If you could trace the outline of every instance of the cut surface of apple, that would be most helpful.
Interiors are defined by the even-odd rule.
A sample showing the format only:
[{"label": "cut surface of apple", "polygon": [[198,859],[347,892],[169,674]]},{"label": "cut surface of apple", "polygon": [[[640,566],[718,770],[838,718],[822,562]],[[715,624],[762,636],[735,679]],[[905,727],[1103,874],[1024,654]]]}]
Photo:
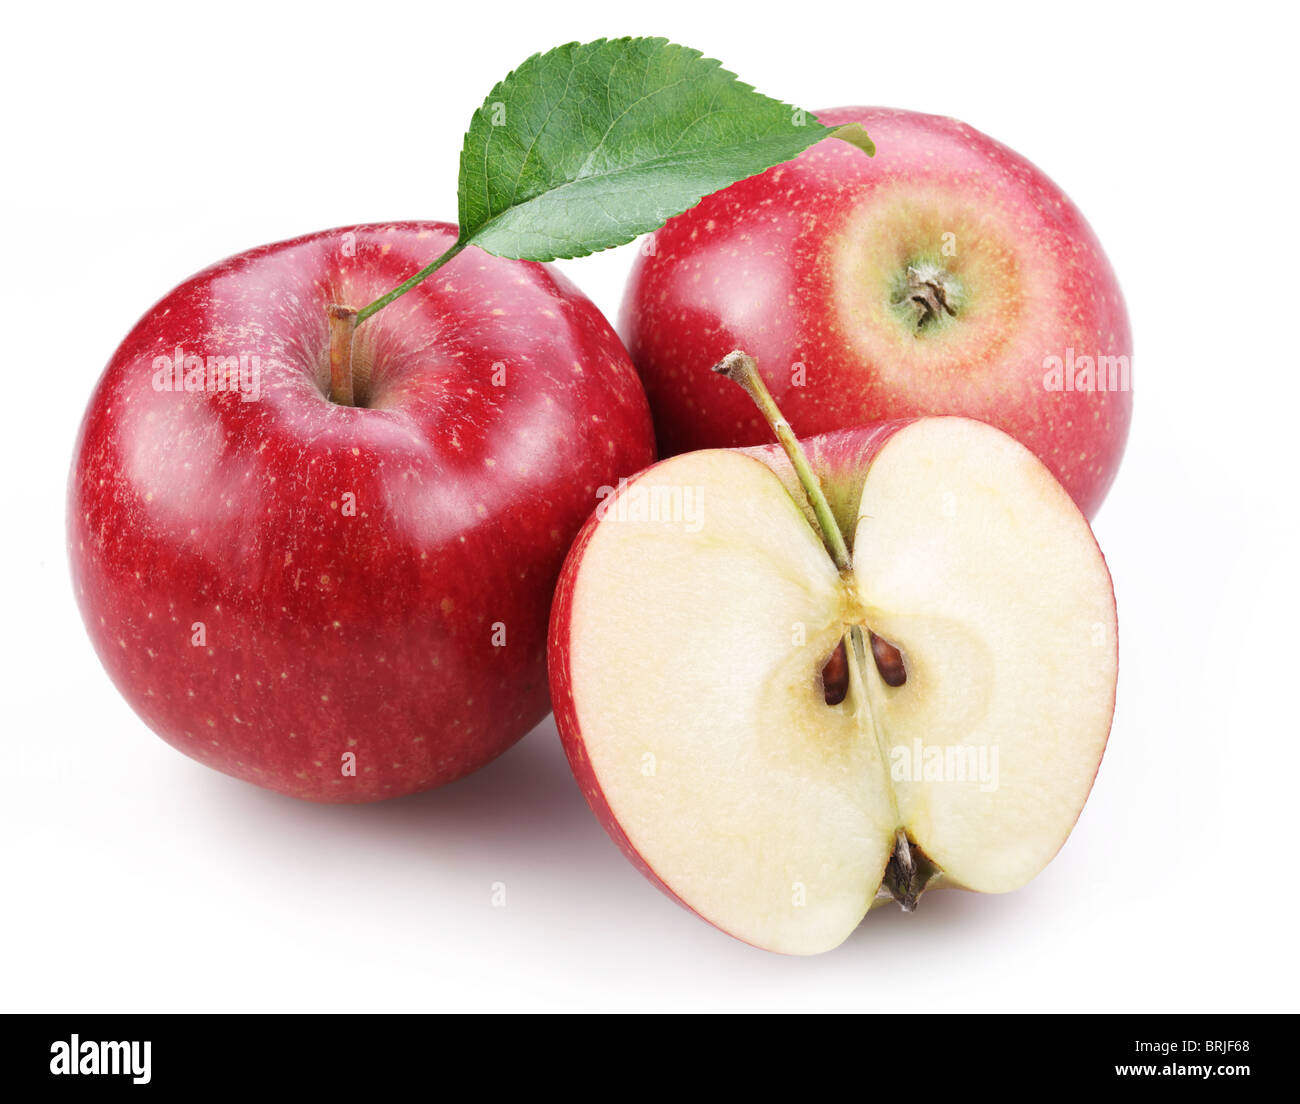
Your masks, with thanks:
[{"label": "cut surface of apple", "polygon": [[[1116,676],[1116,612],[1107,568],[1085,520],[1060,485],[1030,452],[994,428],[962,418],[934,418],[827,435],[804,444],[852,550],[852,568],[841,573],[828,555],[788,461],[779,449],[697,451],[649,467],[603,504],[570,553],[552,615],[552,690],[560,730],[579,781],[605,827],[652,879],[704,918],[747,943],[786,953],[819,953],[842,942],[867,912],[901,846],[949,883],[988,893],[1015,889],[1043,868],[1067,838],[1089,793],[1109,732]],[[844,639],[854,647],[847,695],[831,706],[821,672]],[[865,644],[868,630],[900,651],[906,680],[887,686]]]}]

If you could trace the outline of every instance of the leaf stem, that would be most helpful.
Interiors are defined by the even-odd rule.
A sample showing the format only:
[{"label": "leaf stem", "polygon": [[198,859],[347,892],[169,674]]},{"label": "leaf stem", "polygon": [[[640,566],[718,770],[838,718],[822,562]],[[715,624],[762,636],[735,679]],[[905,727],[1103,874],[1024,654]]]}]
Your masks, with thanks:
[{"label": "leaf stem", "polygon": [[774,432],[790,460],[817,519],[826,548],[837,568],[842,572],[850,569],[851,561],[847,545],[819,482],[802,447],[763,381],[753,357],[740,350],[734,350],[713,367],[713,371],[735,382],[748,393]]},{"label": "leaf stem", "polygon": [[467,245],[458,239],[450,248],[431,263],[395,288],[356,312],[356,325],[360,324],[415,287],[460,253]]}]

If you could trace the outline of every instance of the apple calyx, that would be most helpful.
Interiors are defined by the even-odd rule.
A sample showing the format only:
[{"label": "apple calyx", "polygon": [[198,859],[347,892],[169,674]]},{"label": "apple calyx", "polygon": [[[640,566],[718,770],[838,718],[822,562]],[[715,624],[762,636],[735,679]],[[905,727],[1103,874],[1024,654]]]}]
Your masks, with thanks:
[{"label": "apple calyx", "polygon": [[332,303],[327,309],[329,324],[330,401],[345,406],[355,406],[353,375],[353,343],[359,313],[351,307]]},{"label": "apple calyx", "polygon": [[929,882],[939,871],[908,837],[901,827],[896,834],[895,847],[886,867],[882,887],[900,906],[905,913],[913,911]]},{"label": "apple calyx", "polygon": [[940,265],[927,261],[907,265],[901,285],[892,298],[891,304],[909,316],[915,331],[919,333],[948,318],[956,318],[961,299],[961,288],[954,276]]},{"label": "apple calyx", "polygon": [[[734,350],[712,367],[714,372],[731,380],[747,393],[763,415],[789,458],[821,531],[823,545],[842,577],[852,576],[852,561],[845,539],[804,450],[759,373],[756,360],[742,350]],[[847,624],[842,640],[821,670],[825,703],[834,707],[850,697],[863,733],[879,742],[879,727],[873,718],[866,690],[865,662],[868,645],[864,639],[864,624]],[[905,912],[912,912],[932,877],[939,872],[899,826],[882,885]],[[867,628],[870,652],[882,681],[890,687],[902,686],[907,678],[902,652]],[[894,798],[895,824],[900,820]],[[881,747],[882,761],[888,759]]]}]

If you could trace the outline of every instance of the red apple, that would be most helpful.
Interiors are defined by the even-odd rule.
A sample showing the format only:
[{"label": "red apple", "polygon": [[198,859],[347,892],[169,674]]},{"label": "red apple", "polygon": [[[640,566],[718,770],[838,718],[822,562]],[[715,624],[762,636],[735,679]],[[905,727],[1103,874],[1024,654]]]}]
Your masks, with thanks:
[{"label": "red apple", "polygon": [[896,110],[854,107],[818,113],[827,126],[861,121],[878,145],[874,160],[842,142],[819,142],[794,160],[718,192],[669,222],[638,261],[626,290],[620,327],[649,396],[662,454],[766,442],[767,430],[744,396],[708,372],[723,354],[739,346],[756,357],[767,384],[794,424],[810,435],[876,420],[954,413],[984,420],[1012,434],[1040,457],[1089,516],[1099,507],[1120,463],[1131,416],[1131,335],[1126,309],[1113,271],[1083,216],[1054,183],[1024,158],[957,120]]},{"label": "red apple", "polygon": [[[776,447],[697,451],[662,461],[629,480],[594,514],[575,542],[561,577],[551,618],[551,681],[557,724],[576,778],[607,832],[651,882],[719,928],[758,947],[800,955],[828,950],[846,938],[872,906],[893,897],[909,910],[926,886],[957,886],[990,894],[1013,890],[1035,876],[1064,844],[1087,798],[1106,744],[1115,700],[1117,649],[1115,602],[1107,567],[1083,515],[1042,463],[1009,436],[976,420],[947,417],[861,427],[807,440],[807,457],[852,560],[843,570],[831,559],[790,462]],[[845,661],[850,638],[858,659]]]},{"label": "red apple", "polygon": [[169,743],[207,765],[274,790],[317,801],[368,801],[433,787],[474,771],[510,746],[547,713],[546,625],[553,588],[567,549],[601,488],[653,460],[652,430],[645,398],[619,339],[596,308],[552,268],[469,252],[359,327],[355,342],[356,407],[329,400],[329,306],[365,306],[443,252],[456,237],[449,225],[404,223],[344,228],[256,249],[212,266],[172,291],[138,323],[111,359],[85,413],[69,485],[69,548],[77,598],[96,650],[116,685],[140,716]]}]

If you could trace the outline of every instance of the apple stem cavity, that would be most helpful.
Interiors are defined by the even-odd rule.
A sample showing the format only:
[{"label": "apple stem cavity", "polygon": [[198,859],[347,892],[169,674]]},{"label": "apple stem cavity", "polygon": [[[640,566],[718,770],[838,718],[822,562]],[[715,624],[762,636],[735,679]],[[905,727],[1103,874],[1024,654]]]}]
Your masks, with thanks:
[{"label": "apple stem cavity", "polygon": [[464,250],[466,244],[459,240],[432,262],[392,290],[358,310],[335,304],[327,308],[330,327],[330,398],[333,402],[347,406],[356,406],[353,383],[352,360],[353,339],[357,326],[417,286]]},{"label": "apple stem cavity", "polygon": [[348,306],[333,304],[328,309],[330,339],[329,350],[330,372],[330,398],[334,403],[345,406],[355,406],[352,368],[354,335],[359,313]]},{"label": "apple stem cavity", "polygon": [[741,350],[734,350],[713,366],[712,370],[739,385],[754,401],[789,458],[818,522],[826,548],[837,568],[842,572],[850,569],[851,561],[847,545],[819,482],[808,461],[806,454],[790,426],[782,414],[761,376],[754,358]]}]

